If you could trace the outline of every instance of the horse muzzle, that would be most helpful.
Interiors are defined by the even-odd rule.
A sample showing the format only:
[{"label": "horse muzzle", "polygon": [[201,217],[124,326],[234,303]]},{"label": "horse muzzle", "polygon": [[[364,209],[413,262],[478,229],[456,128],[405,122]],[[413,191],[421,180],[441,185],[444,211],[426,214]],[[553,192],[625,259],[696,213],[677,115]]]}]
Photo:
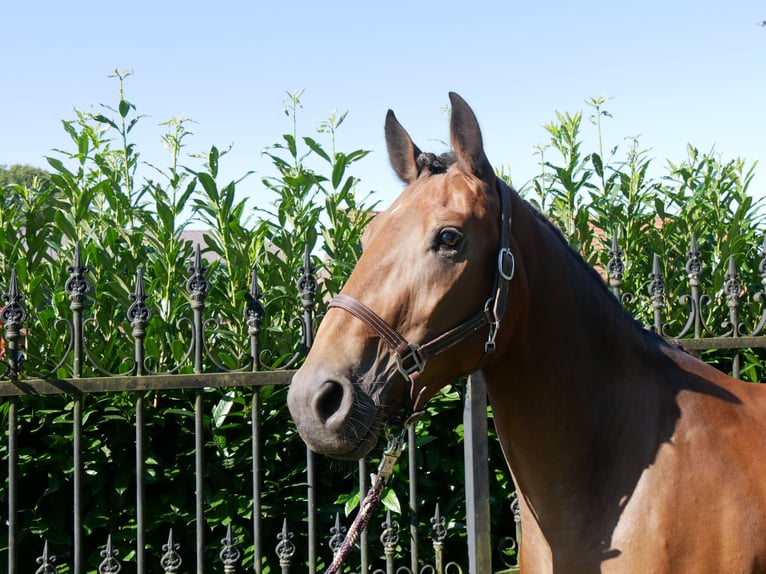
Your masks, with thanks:
[{"label": "horse muzzle", "polygon": [[299,434],[310,449],[318,453],[343,460],[357,460],[365,455],[376,446],[385,415],[382,408],[369,393],[362,392],[347,378],[325,376],[300,369],[294,376],[287,397],[288,407]]}]

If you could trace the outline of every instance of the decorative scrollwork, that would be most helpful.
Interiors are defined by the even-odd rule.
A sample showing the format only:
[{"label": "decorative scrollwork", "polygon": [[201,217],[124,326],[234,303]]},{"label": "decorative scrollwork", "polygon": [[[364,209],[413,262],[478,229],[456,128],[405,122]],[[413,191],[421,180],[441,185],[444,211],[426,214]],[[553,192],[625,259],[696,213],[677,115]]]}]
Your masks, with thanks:
[{"label": "decorative scrollwork", "polygon": [[297,287],[301,297],[301,301],[304,309],[313,309],[315,301],[315,297],[318,286],[316,275],[316,269],[311,262],[310,249],[307,242],[304,252],[304,260],[303,265],[298,268],[299,278],[297,282]]},{"label": "decorative scrollwork", "polygon": [[15,270],[11,270],[8,292],[2,294],[2,299],[5,303],[0,314],[0,318],[5,328],[6,334],[6,338],[10,340],[15,340],[19,335],[22,327],[27,318],[27,313],[23,305],[26,297],[19,291],[17,278]]},{"label": "decorative scrollwork", "polygon": [[690,248],[686,253],[687,259],[685,266],[690,285],[690,286],[695,287],[699,286],[702,269],[702,261],[700,252],[697,246],[696,234],[692,233]]},{"label": "decorative scrollwork", "polygon": [[56,559],[56,555],[49,555],[48,546],[48,541],[45,539],[42,555],[36,559],[37,564],[41,565],[36,569],[35,574],[57,574],[57,569],[55,565]]},{"label": "decorative scrollwork", "polygon": [[126,313],[126,317],[133,327],[133,336],[137,338],[142,338],[145,334],[145,326],[153,314],[146,302],[148,298],[144,291],[143,280],[143,268],[139,267],[137,271],[136,281],[134,293],[129,294],[129,297],[132,302]]},{"label": "decorative scrollwork", "polygon": [[165,552],[161,558],[160,562],[161,566],[166,574],[174,574],[178,572],[182,564],[182,559],[178,551],[180,549],[180,545],[174,541],[172,528],[171,527],[169,534],[167,543],[162,546],[162,550]]},{"label": "decorative scrollwork", "polygon": [[608,253],[607,273],[610,287],[617,298],[620,299],[621,288],[625,270],[625,264],[623,260],[623,252],[619,247],[617,233],[615,229],[612,236],[612,243],[611,248]]},{"label": "decorative scrollwork", "polygon": [[431,524],[431,537],[434,543],[442,543],[446,537],[447,534],[446,521],[444,517],[440,515],[440,510],[439,505],[437,502],[434,515],[430,520]]},{"label": "decorative scrollwork", "polygon": [[83,265],[79,241],[75,246],[73,265],[67,266],[67,271],[70,275],[65,284],[65,289],[69,296],[70,300],[70,309],[73,311],[81,311],[84,307],[85,298],[90,290],[90,285],[87,279],[86,274],[90,271],[89,267]]},{"label": "decorative scrollwork", "polygon": [[648,293],[651,301],[651,305],[654,312],[654,324],[651,328],[661,335],[663,334],[663,326],[661,316],[661,312],[665,305],[665,301],[666,287],[664,281],[664,276],[660,271],[659,258],[656,252],[653,257],[653,262],[652,271],[649,276],[650,282],[648,288]]},{"label": "decorative scrollwork", "polygon": [[245,302],[244,315],[248,328],[248,335],[252,337],[257,337],[260,332],[261,326],[266,314],[265,308],[262,302],[264,295],[258,284],[257,271],[254,269],[251,274],[251,280],[250,289],[245,296]]},{"label": "decorative scrollwork", "polygon": [[384,546],[384,552],[387,554],[393,554],[400,540],[399,533],[399,526],[397,522],[392,520],[390,510],[388,510],[386,516],[386,520],[381,524],[382,532],[379,539]]},{"label": "decorative scrollwork", "polygon": [[241,556],[241,552],[236,545],[238,539],[232,536],[231,523],[227,524],[227,530],[226,537],[221,540],[221,544],[225,547],[220,551],[219,556],[224,566],[224,570],[225,574],[232,574],[235,572],[236,566]]},{"label": "decorative scrollwork", "polygon": [[111,534],[108,537],[106,548],[99,553],[104,558],[98,567],[98,574],[118,574],[121,570],[121,564],[116,558],[119,554],[118,550],[112,547]]},{"label": "decorative scrollwork", "polygon": [[283,527],[281,532],[276,535],[279,541],[275,550],[280,562],[280,566],[285,567],[290,565],[292,557],[297,549],[292,541],[293,533],[288,530],[286,517],[283,521]]},{"label": "decorative scrollwork", "polygon": [[724,277],[723,293],[729,312],[729,316],[728,320],[724,321],[721,326],[728,331],[723,335],[735,337],[740,336],[741,326],[738,319],[738,308],[740,295],[743,289],[736,267],[733,255],[730,255],[728,263],[728,269]]},{"label": "decorative scrollwork", "polygon": [[208,281],[205,275],[208,271],[208,267],[203,265],[201,256],[200,245],[196,244],[193,264],[186,269],[190,272],[190,277],[187,282],[187,290],[190,296],[192,303],[192,309],[204,306],[204,301],[209,290],[210,286]]},{"label": "decorative scrollwork", "polygon": [[340,521],[339,513],[336,513],[335,520],[335,525],[330,530],[331,536],[328,543],[329,547],[335,555],[341,547],[348,530],[346,526],[341,526]]}]

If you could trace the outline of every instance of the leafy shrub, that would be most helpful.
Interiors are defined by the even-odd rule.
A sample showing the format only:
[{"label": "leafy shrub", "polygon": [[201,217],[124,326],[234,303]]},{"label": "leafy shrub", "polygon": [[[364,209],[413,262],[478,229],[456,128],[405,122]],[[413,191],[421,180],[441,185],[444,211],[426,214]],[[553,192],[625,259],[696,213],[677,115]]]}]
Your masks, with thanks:
[{"label": "leafy shrub", "polygon": [[[296,285],[301,279],[300,267],[314,267],[318,278],[314,312],[320,318],[330,297],[338,291],[358,259],[361,232],[374,213],[370,197],[358,197],[359,180],[351,173],[367,150],[337,151],[336,136],[347,115],[332,114],[313,137],[299,135],[297,116],[302,92],[288,94],[286,110],[293,129],[265,151],[275,171],[260,181],[273,197],[272,206],[253,210],[237,193],[238,181],[221,181],[219,166],[227,153],[212,145],[206,156],[182,159],[189,133],[187,119],[175,118],[165,123],[169,163],[141,181],[139,153],[130,137],[142,119],[123,91],[127,74],[114,72],[120,88],[118,104],[95,113],[82,111],[64,125],[73,147],[49,159],[49,179],[3,183],[0,217],[0,272],[6,281],[13,268],[25,295],[28,312],[23,376],[73,376],[72,365],[58,363],[67,352],[72,330],[60,319],[70,316],[71,297],[62,289],[70,274],[66,267],[79,246],[92,289],[86,303],[86,345],[105,371],[124,374],[133,367],[120,358],[132,356],[133,340],[127,336],[126,312],[140,277],[153,314],[146,327],[147,368],[152,371],[194,370],[185,358],[190,340],[190,299],[185,283],[195,246],[181,234],[194,218],[204,224],[209,291],[205,302],[217,360],[228,370],[246,366],[247,328],[242,311],[252,300],[251,283],[264,293],[265,317],[257,360],[266,368],[281,368],[299,362],[314,333],[295,322],[305,313]],[[742,269],[743,293],[763,290],[763,276],[756,270],[764,217],[749,189],[754,172],[742,160],[726,161],[690,146],[686,160],[668,164],[664,177],[652,176],[652,162],[634,137],[621,157],[618,146],[604,154],[599,122],[608,115],[605,97],[588,100],[598,137],[597,150],[586,153],[581,133],[583,112],[560,114],[545,129],[551,140],[538,148],[541,172],[520,192],[546,212],[588,262],[607,271],[614,232],[626,263],[620,287],[632,312],[647,325],[655,324],[649,291],[654,253],[660,254],[667,285],[663,321],[670,333],[677,333],[685,323],[687,284],[683,278],[692,234],[704,255],[704,288],[713,301],[705,309],[707,325],[718,325],[728,316],[724,294],[728,258],[733,255]],[[72,468],[72,397],[20,397],[19,474],[24,477],[20,538],[23,557],[39,552],[39,536],[49,539],[64,564],[71,526]],[[85,397],[83,451],[88,507],[84,519],[88,540],[103,540],[110,531],[121,548],[131,548],[135,527],[132,471],[134,394],[112,393]],[[144,394],[147,447],[147,528],[153,533],[173,526],[187,554],[193,547],[194,391]],[[206,388],[205,438],[208,553],[214,559],[217,536],[229,521],[242,542],[245,567],[252,568],[251,510],[249,470],[251,463],[249,418],[250,392]],[[419,422],[417,451],[420,531],[426,533],[437,502],[443,515],[455,519],[450,537],[465,537],[462,451],[461,384],[454,384],[429,404],[430,416]],[[263,514],[273,518],[261,534],[268,553],[285,514],[292,528],[302,524],[305,505],[305,451],[284,408],[286,388],[265,387],[258,396],[263,427]],[[329,531],[335,512],[346,512],[358,501],[355,470],[318,459],[318,502]],[[496,538],[514,534],[510,504],[513,488],[497,443],[490,436],[492,529]],[[763,380],[766,361],[758,350],[742,352],[742,374],[751,380]],[[761,312],[760,302],[749,299],[741,303],[743,321],[754,326]],[[405,480],[395,480],[387,502],[394,508],[407,498]],[[731,369],[732,357],[713,351],[705,357],[724,369]],[[464,561],[461,545],[447,545],[447,560]],[[146,552],[159,556],[161,543],[153,537]],[[101,371],[86,363],[82,376],[98,375]],[[294,563],[306,562],[304,545],[300,544]],[[98,563],[97,550],[91,548],[88,563]],[[372,522],[369,539],[377,537],[379,525]],[[8,402],[0,410],[7,426]]]}]

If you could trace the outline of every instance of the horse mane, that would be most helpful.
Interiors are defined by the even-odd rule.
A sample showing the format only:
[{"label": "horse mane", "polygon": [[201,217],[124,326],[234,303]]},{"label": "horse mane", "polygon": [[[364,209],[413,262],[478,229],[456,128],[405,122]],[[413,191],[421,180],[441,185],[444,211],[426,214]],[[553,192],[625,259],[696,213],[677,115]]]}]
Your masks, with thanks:
[{"label": "horse mane", "polygon": [[[606,306],[615,312],[617,316],[646,336],[665,345],[670,344],[667,340],[654,331],[645,328],[642,323],[627,310],[608,287],[604,279],[593,266],[586,261],[580,252],[570,245],[559,228],[533,204],[527,200],[522,198],[524,203],[537,220],[543,224],[571,255],[581,268],[592,280],[598,290],[604,295],[603,300],[608,302]],[[684,349],[679,344],[679,348]]]},{"label": "horse mane", "polygon": [[445,173],[449,167],[458,160],[454,152],[446,152],[438,155],[428,152],[422,152],[416,158],[416,164],[419,176],[425,171],[429,175]]}]

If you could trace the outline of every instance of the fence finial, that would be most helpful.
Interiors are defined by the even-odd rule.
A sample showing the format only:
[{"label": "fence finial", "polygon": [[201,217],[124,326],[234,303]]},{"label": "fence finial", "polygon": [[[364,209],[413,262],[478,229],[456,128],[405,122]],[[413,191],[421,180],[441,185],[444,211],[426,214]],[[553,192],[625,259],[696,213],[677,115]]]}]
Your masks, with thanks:
[{"label": "fence finial", "polygon": [[162,550],[165,552],[160,561],[161,566],[166,574],[174,574],[178,572],[182,563],[182,559],[177,551],[180,549],[180,545],[174,541],[172,527],[169,532],[168,540],[166,544],[162,546]]},{"label": "fence finial", "polygon": [[234,574],[236,566],[241,556],[241,551],[234,545],[238,542],[237,538],[232,536],[231,523],[227,524],[227,531],[225,539],[220,540],[224,547],[219,554],[219,556],[224,566],[224,574]]},{"label": "fence finial", "polygon": [[52,555],[49,555],[48,546],[48,541],[45,539],[42,556],[37,558],[37,563],[40,565],[34,574],[57,574],[57,570],[54,564],[56,561],[56,556]]},{"label": "fence finial", "polygon": [[121,564],[116,558],[119,553],[120,552],[112,547],[111,534],[108,536],[106,548],[99,553],[105,559],[98,565],[98,574],[118,574],[121,570]]}]

